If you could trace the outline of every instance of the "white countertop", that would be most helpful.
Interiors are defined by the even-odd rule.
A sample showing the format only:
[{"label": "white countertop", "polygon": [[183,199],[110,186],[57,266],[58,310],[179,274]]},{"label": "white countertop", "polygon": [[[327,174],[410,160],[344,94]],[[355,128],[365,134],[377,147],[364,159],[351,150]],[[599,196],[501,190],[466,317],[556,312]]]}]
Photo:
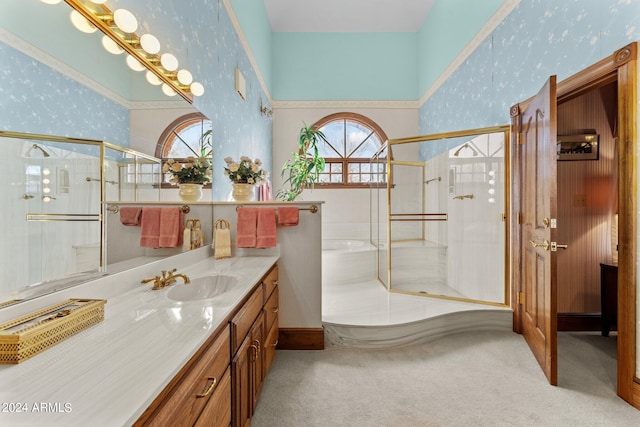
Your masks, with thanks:
[{"label": "white countertop", "polygon": [[[0,365],[0,426],[123,426],[132,424],[249,291],[279,258],[274,256],[238,257],[220,260],[207,258],[179,271],[186,274],[192,279],[214,273],[236,276],[239,281],[231,290],[233,304],[227,307],[215,307],[210,300],[179,302],[168,299],[165,294],[174,286],[184,286],[181,280],[165,289],[154,291],[148,286],[141,286],[139,282],[144,276],[133,279],[130,275],[114,275],[101,280],[103,286],[120,289],[120,293],[107,297],[104,321],[33,357],[18,365]],[[69,297],[92,298],[91,287],[85,286],[75,292],[71,288]],[[104,298],[95,286],[94,298]],[[131,284],[113,283],[117,280],[131,282]]]}]

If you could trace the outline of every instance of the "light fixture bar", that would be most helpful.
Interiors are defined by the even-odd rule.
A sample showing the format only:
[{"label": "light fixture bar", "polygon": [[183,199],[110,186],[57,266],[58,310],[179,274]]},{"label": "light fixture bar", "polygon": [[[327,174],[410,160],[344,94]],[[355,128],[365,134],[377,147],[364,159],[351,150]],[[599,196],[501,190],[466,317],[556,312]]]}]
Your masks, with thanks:
[{"label": "light fixture bar", "polygon": [[[113,16],[113,12],[108,7],[103,4],[98,5],[94,4],[101,11],[97,12],[85,5],[82,0],[64,0],[70,7],[77,11],[97,28],[110,38],[125,51],[136,59],[155,75],[189,103],[193,103],[193,94],[189,91],[189,87],[182,85],[171,78],[176,72],[170,72],[166,73],[158,66],[160,58],[156,55],[149,55],[141,52],[135,47],[139,45],[139,37],[134,33],[128,33],[122,36],[115,31],[110,22],[102,20],[99,16]],[[137,40],[134,44],[129,40]]]}]

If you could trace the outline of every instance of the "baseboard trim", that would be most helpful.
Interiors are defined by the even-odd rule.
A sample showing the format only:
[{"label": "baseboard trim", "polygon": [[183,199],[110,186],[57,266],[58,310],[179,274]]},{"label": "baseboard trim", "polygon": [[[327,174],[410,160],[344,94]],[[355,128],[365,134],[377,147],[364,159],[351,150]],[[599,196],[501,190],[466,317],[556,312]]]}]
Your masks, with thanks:
[{"label": "baseboard trim", "polygon": [[323,328],[280,328],[277,349],[284,350],[324,350],[324,332]]},{"label": "baseboard trim", "polygon": [[557,313],[557,331],[601,331],[602,324],[601,321],[601,315],[598,313]]}]

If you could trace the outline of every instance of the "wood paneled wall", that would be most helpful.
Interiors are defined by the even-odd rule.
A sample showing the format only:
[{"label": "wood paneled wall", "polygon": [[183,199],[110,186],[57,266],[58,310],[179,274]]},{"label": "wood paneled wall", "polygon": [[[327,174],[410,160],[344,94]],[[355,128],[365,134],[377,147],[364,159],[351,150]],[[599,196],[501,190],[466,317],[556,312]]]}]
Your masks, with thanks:
[{"label": "wood paneled wall", "polygon": [[558,251],[558,313],[591,313],[600,312],[600,262],[611,262],[616,254],[612,252],[612,223],[617,207],[617,172],[615,142],[607,112],[611,113],[612,104],[607,98],[608,90],[597,89],[579,97],[558,105],[558,134],[563,135],[584,133],[588,129],[595,130],[600,136],[599,161],[559,161],[557,170],[558,178],[558,244],[568,244],[568,249]]}]

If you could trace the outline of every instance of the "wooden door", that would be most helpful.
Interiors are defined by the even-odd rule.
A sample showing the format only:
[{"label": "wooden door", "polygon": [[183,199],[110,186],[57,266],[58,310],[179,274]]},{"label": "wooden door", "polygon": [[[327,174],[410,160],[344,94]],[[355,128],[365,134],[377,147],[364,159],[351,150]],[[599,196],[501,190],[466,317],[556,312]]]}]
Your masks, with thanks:
[{"label": "wooden door", "polygon": [[520,113],[520,203],[519,211],[521,224],[520,253],[520,287],[519,303],[522,332],[533,353],[548,379],[550,384],[557,385],[557,341],[556,254],[554,244],[556,236],[556,109],[557,105],[556,92],[556,77],[552,75],[526,109]]}]

